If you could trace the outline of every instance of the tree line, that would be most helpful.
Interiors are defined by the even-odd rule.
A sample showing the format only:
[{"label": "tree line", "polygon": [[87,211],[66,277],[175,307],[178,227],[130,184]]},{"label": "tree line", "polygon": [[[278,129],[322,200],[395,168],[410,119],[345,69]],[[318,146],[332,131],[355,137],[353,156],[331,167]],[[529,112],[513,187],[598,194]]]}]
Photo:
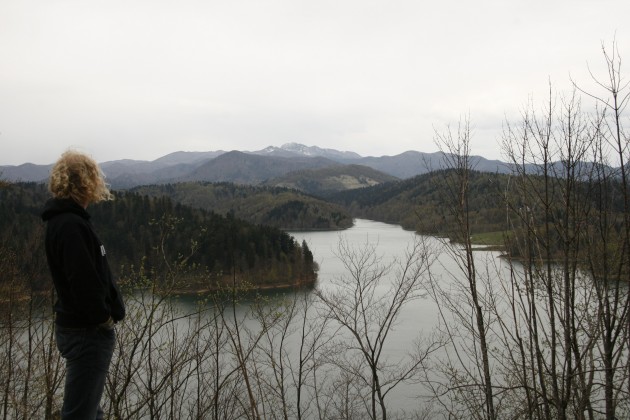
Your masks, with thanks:
[{"label": "tree line", "polygon": [[[212,272],[216,283],[226,282],[234,271],[247,274],[248,278],[262,286],[285,285],[302,282],[312,284],[316,275],[312,256],[307,244],[299,244],[288,233],[276,228],[248,223],[229,213],[225,216],[176,203],[164,196],[153,198],[133,192],[115,192],[113,200],[90,206],[91,219],[101,240],[108,247],[108,256],[112,269],[117,276],[124,276],[128,271],[141,265],[145,271],[153,271],[160,263],[154,252],[155,247],[167,249],[169,254],[187,256],[186,263],[196,266],[198,272]],[[33,265],[24,255],[36,256],[43,260],[43,233],[44,225],[39,216],[48,194],[44,185],[33,183],[15,183],[0,189],[0,240],[5,249],[14,251],[18,259],[18,269],[27,271],[37,266],[37,272],[30,277],[36,290],[47,289],[49,284],[45,264]],[[205,288],[216,288],[219,283],[194,286]],[[2,281],[6,282],[6,276],[2,276]]]}]

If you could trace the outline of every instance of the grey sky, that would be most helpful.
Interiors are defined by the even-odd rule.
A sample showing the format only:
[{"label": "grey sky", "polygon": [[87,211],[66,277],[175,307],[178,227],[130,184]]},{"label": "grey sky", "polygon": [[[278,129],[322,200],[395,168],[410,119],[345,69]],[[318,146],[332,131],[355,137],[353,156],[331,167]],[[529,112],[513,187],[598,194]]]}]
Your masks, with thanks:
[{"label": "grey sky", "polygon": [[[602,67],[601,44],[610,45],[615,36],[621,56],[630,61],[630,0],[511,1],[287,0],[105,0],[3,0],[0,4],[0,164],[51,163],[67,147],[78,147],[101,161],[126,158],[151,160],[174,151],[251,150],[292,142],[358,152],[365,156],[395,155],[407,150],[436,151],[433,133],[469,114],[475,130],[472,153],[499,159],[498,137],[505,119],[514,120],[528,100],[543,104],[551,81],[556,91],[570,90],[569,75],[588,88],[592,87],[586,63],[597,73]],[[625,73],[630,79],[630,65]]]}]

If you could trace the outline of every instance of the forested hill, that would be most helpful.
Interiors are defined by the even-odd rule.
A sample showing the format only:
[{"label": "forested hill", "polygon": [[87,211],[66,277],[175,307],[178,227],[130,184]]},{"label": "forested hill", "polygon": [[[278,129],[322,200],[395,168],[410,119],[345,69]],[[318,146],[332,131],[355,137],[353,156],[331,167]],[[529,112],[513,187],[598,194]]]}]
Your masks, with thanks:
[{"label": "forested hill", "polygon": [[172,184],[135,187],[132,191],[155,197],[164,196],[170,197],[173,201],[197,208],[213,211],[220,214],[232,213],[235,217],[240,218],[252,223],[273,226],[284,229],[301,230],[335,230],[349,228],[352,224],[352,216],[342,207],[287,188],[238,185],[229,183],[189,182]]},{"label": "forested hill", "polygon": [[[387,183],[365,188],[340,192],[330,197],[332,201],[347,208],[353,216],[402,225],[406,229],[434,235],[449,235],[453,222],[452,216],[448,208],[453,199],[446,181],[450,171],[436,171],[405,180]],[[505,229],[505,212],[502,195],[508,178],[504,175],[492,173],[471,171],[469,175],[469,205],[472,233],[500,231]]]},{"label": "forested hill", "polygon": [[[534,231],[545,231],[550,223],[556,224],[549,236],[554,238],[550,243],[549,254],[559,255],[564,241],[559,226],[565,226],[567,213],[563,205],[567,200],[576,202],[585,215],[575,224],[581,228],[580,236],[588,231],[597,231],[598,226],[593,225],[594,216],[605,209],[609,223],[619,227],[627,216],[624,212],[623,189],[619,181],[612,176],[604,182],[590,180],[586,178],[578,180],[561,177],[545,178],[539,175],[527,175],[524,187],[522,178],[517,180],[509,175],[472,171],[466,173],[467,190],[465,198],[460,195],[461,172],[454,170],[443,170],[422,175],[406,180],[337,193],[330,199],[347,208],[353,216],[402,225],[406,229],[429,235],[443,236],[457,241],[461,240],[462,223],[467,223],[470,229],[467,233],[481,239],[480,243],[505,245],[505,235],[510,236],[517,230],[522,228],[523,214],[527,214],[526,221]],[[509,252],[514,256],[522,255],[516,244],[509,244]],[[567,188],[572,196],[567,198]],[[465,207],[457,208],[462,202]],[[545,207],[550,214],[545,215]]]},{"label": "forested hill", "polygon": [[[179,267],[185,256],[192,255],[186,262],[186,272],[192,267],[197,281],[204,278],[205,284],[195,284],[195,288],[208,288],[216,286],[218,282],[230,280],[234,267],[238,278],[254,282],[256,286],[264,287],[314,282],[315,270],[312,255],[306,244],[298,244],[290,235],[276,228],[250,224],[232,216],[226,217],[200,209],[196,209],[177,203],[166,197],[152,198],[135,193],[115,193],[115,200],[92,205],[88,208],[93,225],[107,248],[111,266],[116,273],[122,275],[133,266],[137,270],[142,264],[146,273],[156,270],[164,270],[167,264],[171,267]],[[11,280],[7,273],[14,272],[28,278],[36,288],[49,287],[42,242],[44,225],[39,216],[48,194],[43,184],[11,184],[0,188],[0,251],[3,255],[1,283]]]}]

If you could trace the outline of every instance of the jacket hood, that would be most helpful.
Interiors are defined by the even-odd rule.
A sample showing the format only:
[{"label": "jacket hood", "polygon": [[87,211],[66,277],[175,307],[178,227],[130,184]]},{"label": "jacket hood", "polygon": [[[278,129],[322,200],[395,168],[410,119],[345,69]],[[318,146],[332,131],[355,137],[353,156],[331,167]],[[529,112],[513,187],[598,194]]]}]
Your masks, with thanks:
[{"label": "jacket hood", "polygon": [[85,209],[78,204],[72,199],[66,199],[52,198],[46,202],[41,217],[45,222],[57,215],[65,213],[73,213],[89,221],[90,216]]}]

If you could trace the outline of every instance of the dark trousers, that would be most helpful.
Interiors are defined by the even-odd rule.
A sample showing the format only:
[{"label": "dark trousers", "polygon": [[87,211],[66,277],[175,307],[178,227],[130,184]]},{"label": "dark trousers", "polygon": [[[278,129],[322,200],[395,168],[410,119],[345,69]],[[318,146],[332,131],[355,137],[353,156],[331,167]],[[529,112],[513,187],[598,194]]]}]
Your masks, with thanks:
[{"label": "dark trousers", "polygon": [[69,328],[56,325],[55,333],[57,346],[62,356],[66,361],[66,374],[63,403],[61,414],[63,420],[79,419],[83,420],[104,419],[103,411],[100,406],[100,401],[103,393],[115,343],[115,331],[99,327],[81,328]]}]

